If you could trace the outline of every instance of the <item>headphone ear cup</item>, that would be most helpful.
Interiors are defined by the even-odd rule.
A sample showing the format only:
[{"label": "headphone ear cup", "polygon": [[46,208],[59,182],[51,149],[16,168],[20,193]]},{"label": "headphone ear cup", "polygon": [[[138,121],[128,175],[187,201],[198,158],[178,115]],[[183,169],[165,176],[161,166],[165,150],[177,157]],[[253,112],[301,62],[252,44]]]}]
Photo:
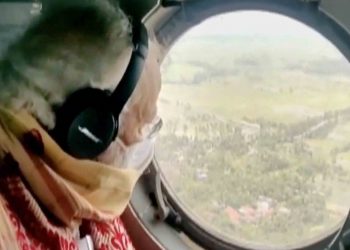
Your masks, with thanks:
[{"label": "headphone ear cup", "polygon": [[67,150],[74,156],[80,158],[88,158],[92,159],[97,157],[100,154],[105,151],[112,142],[114,138],[115,131],[117,130],[117,126],[116,122],[112,113],[105,109],[95,108],[97,107],[92,107],[86,109],[79,114],[73,121],[70,126],[68,130],[67,137]]},{"label": "headphone ear cup", "polygon": [[109,96],[107,91],[91,88],[87,88],[75,92],[68,97],[63,105],[56,110],[56,126],[50,133],[56,141],[65,151],[78,158],[85,158],[94,159],[101,153],[108,148],[110,144],[116,137],[118,130],[118,121],[113,115],[108,106],[108,100]]}]

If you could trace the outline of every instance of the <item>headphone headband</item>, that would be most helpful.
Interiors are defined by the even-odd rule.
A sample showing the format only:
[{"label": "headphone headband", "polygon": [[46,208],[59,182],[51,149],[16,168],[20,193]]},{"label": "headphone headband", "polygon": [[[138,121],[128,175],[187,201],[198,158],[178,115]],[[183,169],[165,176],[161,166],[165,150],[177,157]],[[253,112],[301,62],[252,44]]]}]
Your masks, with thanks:
[{"label": "headphone headband", "polygon": [[133,27],[133,50],[130,61],[124,74],[120,82],[112,93],[109,99],[109,104],[112,108],[113,114],[117,120],[120,113],[133,92],[138,82],[143,70],[148,51],[148,38],[147,31],[145,27],[141,22],[137,22]]}]

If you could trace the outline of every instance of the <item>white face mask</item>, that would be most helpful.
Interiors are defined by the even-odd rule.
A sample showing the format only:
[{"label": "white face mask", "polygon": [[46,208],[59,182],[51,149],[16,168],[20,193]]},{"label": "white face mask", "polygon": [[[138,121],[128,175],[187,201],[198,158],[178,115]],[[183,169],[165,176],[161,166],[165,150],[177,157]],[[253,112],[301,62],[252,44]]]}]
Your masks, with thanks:
[{"label": "white face mask", "polygon": [[151,162],[153,158],[154,154],[154,148],[157,134],[162,126],[162,121],[160,118],[156,118],[152,123],[148,124],[144,127],[142,133],[146,138],[139,142],[129,146],[126,146],[120,138],[117,138],[103,154],[98,157],[98,160],[105,163],[113,165],[119,168],[129,168],[137,170],[143,172]]}]

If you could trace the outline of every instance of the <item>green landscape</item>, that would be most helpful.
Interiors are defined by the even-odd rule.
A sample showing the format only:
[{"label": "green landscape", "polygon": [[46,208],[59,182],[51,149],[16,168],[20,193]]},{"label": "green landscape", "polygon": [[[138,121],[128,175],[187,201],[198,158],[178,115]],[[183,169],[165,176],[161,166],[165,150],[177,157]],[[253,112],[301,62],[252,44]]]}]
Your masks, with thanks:
[{"label": "green landscape", "polygon": [[177,42],[164,61],[162,71],[163,82],[159,105],[159,112],[165,122],[156,146],[156,155],[166,180],[183,206],[205,226],[210,230],[235,241],[272,246],[284,246],[288,244],[298,244],[320,237],[334,228],[345,219],[350,204],[350,64],[332,44],[320,36],[301,37],[290,35],[277,35],[269,37],[256,35],[189,36],[185,35]]}]

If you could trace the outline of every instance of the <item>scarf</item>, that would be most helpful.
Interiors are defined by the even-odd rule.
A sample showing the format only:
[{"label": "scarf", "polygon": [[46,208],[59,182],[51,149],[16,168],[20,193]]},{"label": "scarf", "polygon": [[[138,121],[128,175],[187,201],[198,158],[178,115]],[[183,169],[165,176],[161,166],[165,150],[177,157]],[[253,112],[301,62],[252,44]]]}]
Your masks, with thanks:
[{"label": "scarf", "polygon": [[[134,186],[140,174],[138,171],[130,169],[121,169],[94,161],[76,159],[65,153],[54,141],[32,116],[25,112],[19,112],[15,113],[0,107],[0,162],[4,162],[9,155],[16,162],[20,172],[29,188],[38,201],[53,215],[68,228],[77,228],[83,220],[92,220],[96,221],[111,220],[120,215],[128,204]],[[16,239],[15,231],[5,210],[5,200],[0,195],[0,249],[14,249],[14,243]]]}]

